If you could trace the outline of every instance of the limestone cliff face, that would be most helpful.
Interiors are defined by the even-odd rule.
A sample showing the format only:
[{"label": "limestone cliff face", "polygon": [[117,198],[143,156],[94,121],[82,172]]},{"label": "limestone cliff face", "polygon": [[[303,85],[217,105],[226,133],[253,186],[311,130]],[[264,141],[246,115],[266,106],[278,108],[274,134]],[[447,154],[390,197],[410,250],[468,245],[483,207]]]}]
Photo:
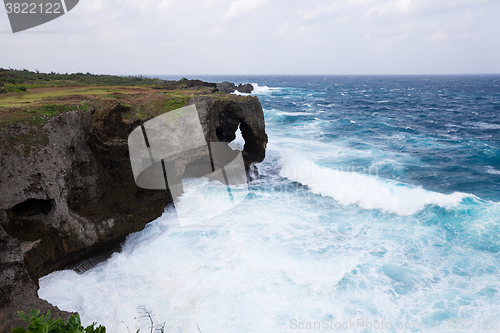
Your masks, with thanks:
[{"label": "limestone cliff face", "polygon": [[[123,116],[129,109],[116,102],[111,102],[97,110],[74,110],[49,119],[43,126],[20,123],[0,128],[0,332],[8,332],[13,327],[22,323],[17,318],[17,310],[28,311],[32,307],[51,311],[57,315],[66,315],[36,297],[37,278],[76,262],[116,248],[130,233],[142,230],[146,224],[162,214],[165,206],[173,202],[169,191],[142,190],[135,183],[130,165],[127,139],[132,130],[148,119],[139,119],[128,121]],[[207,141],[232,141],[239,125],[246,143],[243,154],[247,170],[254,163],[264,160],[267,137],[265,133],[263,111],[256,97],[240,97],[220,98],[199,96],[193,98],[189,104],[196,104]]]}]

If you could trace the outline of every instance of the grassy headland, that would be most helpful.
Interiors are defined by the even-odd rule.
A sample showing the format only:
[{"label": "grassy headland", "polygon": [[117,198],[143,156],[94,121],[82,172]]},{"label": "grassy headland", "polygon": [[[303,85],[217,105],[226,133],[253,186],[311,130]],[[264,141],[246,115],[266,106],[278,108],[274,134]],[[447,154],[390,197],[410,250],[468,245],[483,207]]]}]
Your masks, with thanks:
[{"label": "grassy headland", "polygon": [[85,110],[98,110],[113,102],[117,102],[129,109],[123,115],[123,120],[127,122],[139,119],[146,119],[187,105],[193,96],[206,95],[212,96],[218,99],[238,99],[242,97],[219,92],[210,87],[188,84],[190,81],[183,79],[176,81],[164,81],[141,76],[137,77],[123,77],[119,76],[86,74],[81,73],[73,74],[40,73],[23,70],[8,70],[0,68],[0,127],[20,122],[43,126],[49,118],[56,116],[64,112],[78,109]]}]

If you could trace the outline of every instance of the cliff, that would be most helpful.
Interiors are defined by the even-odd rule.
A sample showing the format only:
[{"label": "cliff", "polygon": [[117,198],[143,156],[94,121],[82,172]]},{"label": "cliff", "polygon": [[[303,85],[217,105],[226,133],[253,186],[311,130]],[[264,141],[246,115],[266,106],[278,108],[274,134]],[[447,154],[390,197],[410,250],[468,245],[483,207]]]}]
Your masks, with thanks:
[{"label": "cliff", "polygon": [[[229,95],[210,91],[167,92],[144,88],[105,88],[104,93],[90,94],[87,87],[84,93],[77,93],[77,87],[67,95],[59,91],[26,107],[0,108],[0,332],[9,332],[11,328],[24,324],[17,316],[17,310],[29,311],[31,307],[46,311],[50,309],[54,317],[69,315],[37,298],[36,291],[39,278],[55,270],[62,269],[79,261],[116,250],[128,234],[142,230],[146,224],[160,216],[173,199],[168,191],[140,189],[135,183],[130,164],[127,138],[133,129],[155,116],[188,104],[196,104],[207,142],[212,141],[231,142],[235,137],[235,132],[239,125],[245,140],[243,155],[247,170],[264,159],[267,140],[262,109],[258,98]],[[46,95],[46,91],[32,93]]]}]

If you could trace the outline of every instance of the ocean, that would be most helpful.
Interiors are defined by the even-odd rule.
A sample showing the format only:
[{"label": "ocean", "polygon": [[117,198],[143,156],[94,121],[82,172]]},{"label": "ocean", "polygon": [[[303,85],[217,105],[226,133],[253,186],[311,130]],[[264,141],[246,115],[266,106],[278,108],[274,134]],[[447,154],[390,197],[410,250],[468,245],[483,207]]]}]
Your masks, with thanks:
[{"label": "ocean", "polygon": [[[241,204],[210,219],[206,225],[181,227],[172,206],[143,230],[128,237],[121,252],[82,274],[69,270],[55,272],[40,279],[39,296],[64,310],[79,312],[85,325],[95,322],[106,326],[108,332],[149,332],[152,320],[157,330],[162,324],[165,332],[380,332],[443,332],[447,331],[492,332],[500,329],[500,75],[450,76],[265,76],[195,77],[214,82],[252,83],[263,106],[269,140],[265,161],[257,165],[260,177],[248,185],[248,193]],[[201,179],[196,187],[209,186]]]}]

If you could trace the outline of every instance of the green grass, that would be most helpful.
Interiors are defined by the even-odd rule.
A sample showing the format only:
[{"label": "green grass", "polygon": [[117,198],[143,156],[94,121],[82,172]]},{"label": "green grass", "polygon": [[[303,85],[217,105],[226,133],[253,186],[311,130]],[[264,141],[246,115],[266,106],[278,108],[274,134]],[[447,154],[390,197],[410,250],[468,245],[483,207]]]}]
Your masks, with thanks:
[{"label": "green grass", "polygon": [[190,100],[191,98],[190,96],[176,95],[172,94],[168,94],[169,96],[167,100],[165,102],[165,108],[164,106],[165,111],[171,111],[180,108],[184,107]]},{"label": "green grass", "polygon": [[80,105],[48,104],[40,106],[27,107],[20,110],[16,112],[8,119],[0,122],[0,126],[10,125],[21,122],[24,122],[30,125],[35,125],[40,128],[46,124],[50,118],[54,117],[66,112],[76,110],[80,110],[87,111],[90,109],[90,105],[88,103],[84,103]]},{"label": "green grass", "polygon": [[108,93],[111,92],[119,92],[125,94],[132,94],[132,92],[123,91],[109,87],[104,88],[88,86],[90,87],[83,87],[63,88],[52,91],[50,91],[39,93],[26,93],[7,96],[2,96],[0,93],[0,107],[20,107],[27,104],[30,104],[36,101],[58,97],[77,95],[81,95],[104,96],[116,98],[120,97],[114,97]]},{"label": "green grass", "polygon": [[121,96],[117,96],[109,94],[105,94],[107,95],[103,95],[102,98],[108,98],[119,99],[123,98]]},{"label": "green grass", "polygon": [[1,86],[0,87],[0,93],[25,92],[26,92],[27,88],[27,87],[23,85],[9,84],[5,84]]},{"label": "green grass", "polygon": [[147,118],[146,117],[145,113],[144,115],[145,109],[144,111],[144,106],[140,106],[138,111],[137,112],[137,116],[141,119]]}]

